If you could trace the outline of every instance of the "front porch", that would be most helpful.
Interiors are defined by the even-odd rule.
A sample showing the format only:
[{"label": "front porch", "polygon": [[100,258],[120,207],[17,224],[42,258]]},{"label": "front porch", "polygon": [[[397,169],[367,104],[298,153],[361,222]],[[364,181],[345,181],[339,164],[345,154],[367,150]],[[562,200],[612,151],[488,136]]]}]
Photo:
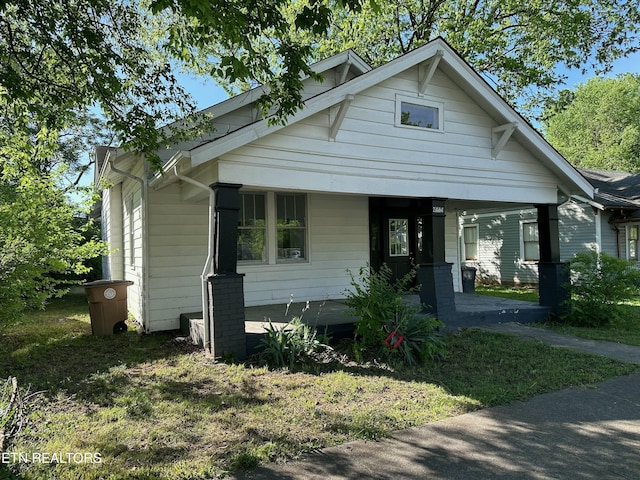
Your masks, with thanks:
[{"label": "front porch", "polygon": [[[346,314],[347,307],[342,300],[310,301],[308,310],[303,312],[307,302],[298,302],[291,304],[287,311],[287,306],[280,304],[249,307],[245,307],[245,332],[247,336],[247,353],[251,353],[256,347],[270,319],[273,324],[283,326],[294,316],[301,316],[305,324],[316,326],[322,333],[326,329],[329,335],[335,338],[343,338],[351,335],[358,319]],[[467,293],[456,293],[454,296],[456,309],[455,316],[445,324],[445,331],[453,331],[463,328],[509,322],[530,323],[544,321],[552,312],[552,308],[543,306],[536,303]],[[202,345],[204,330],[202,312],[181,315],[181,329],[183,334],[191,337],[194,342]],[[408,301],[419,303],[419,295],[407,297]]]}]

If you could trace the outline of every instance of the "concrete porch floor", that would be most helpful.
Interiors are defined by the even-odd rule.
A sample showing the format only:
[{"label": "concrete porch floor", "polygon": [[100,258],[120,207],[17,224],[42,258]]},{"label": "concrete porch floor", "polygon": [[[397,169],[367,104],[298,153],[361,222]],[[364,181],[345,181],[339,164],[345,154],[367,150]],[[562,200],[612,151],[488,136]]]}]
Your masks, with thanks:
[{"label": "concrete porch floor", "polygon": [[[343,301],[339,300],[309,301],[309,307],[305,312],[306,302],[296,302],[290,305],[288,309],[286,304],[245,307],[245,328],[248,351],[254,349],[268,325],[269,319],[276,327],[283,327],[295,316],[302,316],[303,323],[315,326],[322,332],[327,326],[327,332],[334,338],[343,338],[352,335],[357,318],[346,314],[347,308]],[[552,311],[535,303],[467,293],[455,293],[456,317],[445,322],[444,331],[453,331],[464,328],[510,322],[528,323],[544,321]],[[195,344],[202,344],[204,336],[204,327],[201,312],[182,314],[180,320],[182,333],[191,337]],[[419,296],[407,296],[408,301],[419,303]]]},{"label": "concrete porch floor", "polygon": [[[456,330],[461,328],[498,323],[512,322],[529,323],[545,320],[550,313],[550,309],[535,303],[481,295],[464,293],[455,293],[456,318],[446,322],[445,330]],[[304,323],[317,326],[331,326],[356,323],[358,319],[346,314],[347,307],[342,300],[327,300],[323,302],[310,302],[308,310],[303,313],[306,303],[298,302],[291,304],[286,315],[286,305],[270,305],[250,307],[245,308],[246,333],[262,333],[269,320],[274,324],[285,324],[295,316],[301,315]],[[419,303],[419,299],[417,295],[407,297],[408,301]]]}]

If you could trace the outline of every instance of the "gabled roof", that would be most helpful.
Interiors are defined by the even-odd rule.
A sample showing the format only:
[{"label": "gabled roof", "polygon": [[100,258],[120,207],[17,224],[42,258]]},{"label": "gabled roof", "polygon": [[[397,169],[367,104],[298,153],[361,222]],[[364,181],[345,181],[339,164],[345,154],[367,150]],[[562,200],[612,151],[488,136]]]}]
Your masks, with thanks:
[{"label": "gabled roof", "polygon": [[606,209],[628,209],[633,210],[640,209],[640,174],[632,174],[627,172],[589,169],[578,169],[584,175],[596,189],[594,200],[600,204]]},{"label": "gabled roof", "polygon": [[[512,136],[529,150],[552,172],[560,179],[560,187],[567,194],[578,194],[593,198],[593,188],[585,178],[572,166],[520,115],[468,64],[457,53],[444,39],[440,37],[379,67],[365,72],[346,82],[306,100],[304,107],[289,118],[286,125],[290,125],[336,105],[353,95],[357,95],[367,89],[410,68],[420,65],[437,55],[442,56],[438,66],[462,88],[484,109],[497,120],[499,124],[517,124],[517,130]],[[191,168],[198,166],[262,137],[269,135],[286,127],[282,125],[268,125],[266,119],[257,121],[191,149],[187,152],[182,152],[172,158],[173,163],[179,162],[183,158],[190,158]]]},{"label": "gabled roof", "polygon": [[[356,75],[360,75],[369,71],[372,69],[365,61],[352,50],[348,49],[340,53],[310,65],[311,70],[318,74],[322,74],[332,69],[343,65],[348,69],[354,71]],[[250,103],[254,103],[265,91],[265,87],[259,86],[242,93],[234,96],[224,101],[204,109],[198,113],[207,114],[212,114],[214,118],[222,116]]]}]

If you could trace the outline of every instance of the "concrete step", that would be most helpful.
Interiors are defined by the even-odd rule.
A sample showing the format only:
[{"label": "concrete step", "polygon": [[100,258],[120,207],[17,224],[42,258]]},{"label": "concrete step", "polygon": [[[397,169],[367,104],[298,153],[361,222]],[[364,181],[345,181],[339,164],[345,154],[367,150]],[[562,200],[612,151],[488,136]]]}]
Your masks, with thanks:
[{"label": "concrete step", "polygon": [[193,344],[202,347],[204,346],[204,340],[205,336],[204,327],[204,322],[202,312],[195,312],[191,313],[180,314],[180,327],[181,333],[185,336],[190,337]]}]

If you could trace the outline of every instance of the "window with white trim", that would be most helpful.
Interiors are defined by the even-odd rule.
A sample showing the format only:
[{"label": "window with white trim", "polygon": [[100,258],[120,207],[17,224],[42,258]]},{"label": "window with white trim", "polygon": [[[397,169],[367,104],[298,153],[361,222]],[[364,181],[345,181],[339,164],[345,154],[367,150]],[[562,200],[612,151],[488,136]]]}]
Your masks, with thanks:
[{"label": "window with white trim", "polygon": [[396,115],[395,122],[396,126],[414,128],[432,131],[443,131],[443,115],[444,105],[441,103],[422,98],[416,98],[396,96]]},{"label": "window with white trim", "polygon": [[243,265],[307,262],[309,260],[307,198],[306,194],[301,194],[266,192],[240,192],[240,209],[238,217],[238,239],[237,258],[239,263]]},{"label": "window with white trim", "polygon": [[238,236],[237,257],[238,261],[255,262],[263,263],[267,261],[266,204],[265,194],[261,193],[243,193],[240,197],[240,207],[238,223]]},{"label": "window with white trim", "polygon": [[524,261],[538,261],[540,257],[539,240],[538,223],[534,221],[532,222],[522,222],[522,244],[523,248],[522,252]]},{"label": "window with white trim", "polygon": [[306,246],[307,231],[306,212],[306,196],[303,194],[276,194],[277,257],[279,261],[295,261],[307,259]]},{"label": "window with white trim", "polygon": [[478,230],[479,232],[478,225],[472,225],[468,226],[463,226],[463,256],[466,261],[478,261]]},{"label": "window with white trim", "polygon": [[638,225],[632,225],[627,227],[628,228],[628,232],[627,236],[628,240],[628,259],[638,261],[638,233],[639,228]]}]

